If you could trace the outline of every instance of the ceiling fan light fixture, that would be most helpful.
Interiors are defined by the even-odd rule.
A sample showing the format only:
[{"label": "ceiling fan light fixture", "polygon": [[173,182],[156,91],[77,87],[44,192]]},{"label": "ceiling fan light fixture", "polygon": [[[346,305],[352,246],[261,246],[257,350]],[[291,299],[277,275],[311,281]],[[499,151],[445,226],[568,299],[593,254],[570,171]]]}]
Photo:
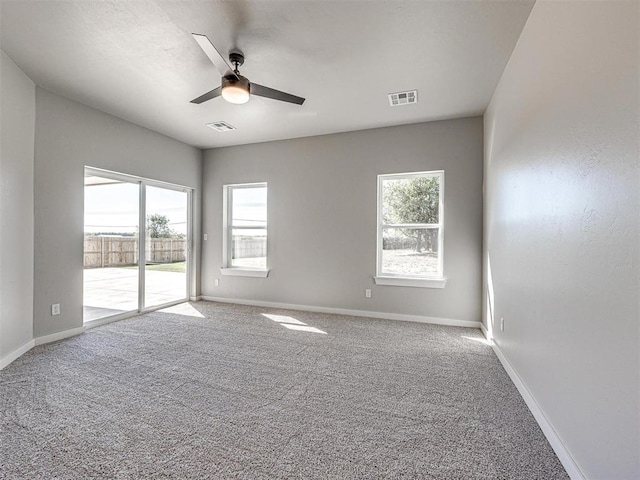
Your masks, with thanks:
[{"label": "ceiling fan light fixture", "polygon": [[221,95],[227,101],[234,104],[243,104],[248,102],[250,95],[249,81],[245,77],[239,76],[239,78],[231,77],[223,77]]},{"label": "ceiling fan light fixture", "polygon": [[227,101],[234,104],[243,104],[248,102],[250,96],[248,90],[238,86],[229,86],[222,89],[222,97]]},{"label": "ceiling fan light fixture", "polygon": [[229,64],[205,35],[193,33],[192,36],[212,63],[222,76],[221,85],[202,95],[192,100],[192,104],[200,104],[220,96],[230,103],[239,104],[246,103],[252,95],[294,104],[301,105],[305,102],[305,98],[300,97],[255,83],[250,83],[248,79],[239,74],[238,67],[244,64],[244,54],[237,49],[229,53]]}]

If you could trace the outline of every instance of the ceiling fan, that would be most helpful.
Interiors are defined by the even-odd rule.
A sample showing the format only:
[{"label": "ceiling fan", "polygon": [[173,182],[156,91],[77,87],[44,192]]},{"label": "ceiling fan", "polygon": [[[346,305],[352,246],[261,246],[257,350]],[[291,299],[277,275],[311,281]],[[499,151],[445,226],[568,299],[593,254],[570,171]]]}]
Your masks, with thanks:
[{"label": "ceiling fan", "polygon": [[221,86],[214,89],[192,100],[191,103],[199,104],[214,98],[221,96],[230,103],[239,104],[246,103],[249,99],[250,95],[254,95],[281,101],[302,105],[306,99],[251,82],[245,77],[240,74],[238,69],[244,62],[244,56],[241,51],[235,50],[229,53],[229,61],[234,65],[233,69],[205,35],[193,33],[191,34],[222,76]]}]

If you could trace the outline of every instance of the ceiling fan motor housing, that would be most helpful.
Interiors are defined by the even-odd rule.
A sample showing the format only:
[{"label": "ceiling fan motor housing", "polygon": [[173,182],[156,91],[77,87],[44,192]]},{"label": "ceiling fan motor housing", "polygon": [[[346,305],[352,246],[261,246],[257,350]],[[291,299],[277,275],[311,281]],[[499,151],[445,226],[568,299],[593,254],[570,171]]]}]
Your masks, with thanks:
[{"label": "ceiling fan motor housing", "polygon": [[240,88],[249,92],[250,88],[250,83],[248,79],[242,75],[236,74],[238,78],[230,75],[222,77],[221,85],[223,90],[228,87],[233,87]]},{"label": "ceiling fan motor housing", "polygon": [[232,64],[237,67],[242,66],[244,62],[244,55],[239,51],[231,51],[229,54],[229,59]]}]

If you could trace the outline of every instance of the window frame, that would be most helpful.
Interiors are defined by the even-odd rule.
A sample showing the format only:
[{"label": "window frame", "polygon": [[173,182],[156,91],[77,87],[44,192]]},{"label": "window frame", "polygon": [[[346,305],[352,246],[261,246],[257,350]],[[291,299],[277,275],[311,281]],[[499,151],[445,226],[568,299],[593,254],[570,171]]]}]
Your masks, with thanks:
[{"label": "window frame", "polygon": [[[444,170],[432,170],[434,171],[411,172],[387,174],[379,174],[377,188],[377,234],[376,257],[376,275],[373,280],[379,285],[432,288],[444,288],[447,280],[444,274]],[[389,228],[403,228],[438,229],[438,271],[433,275],[408,275],[382,272],[383,236],[384,230]],[[392,179],[396,180],[419,178],[439,178],[439,192],[438,223],[425,224],[421,223],[398,224],[394,223],[383,223],[383,181]]]},{"label": "window frame", "polygon": [[[267,278],[269,273],[268,262],[268,236],[268,182],[256,182],[250,183],[229,184],[223,185],[223,211],[222,260],[221,275]],[[232,259],[232,254],[231,250],[233,243],[232,239],[233,229],[256,229],[256,227],[240,227],[232,225],[233,216],[231,196],[234,190],[245,188],[267,188],[267,217],[264,228],[267,239],[267,247],[266,268],[246,267],[235,266],[231,265]]]}]

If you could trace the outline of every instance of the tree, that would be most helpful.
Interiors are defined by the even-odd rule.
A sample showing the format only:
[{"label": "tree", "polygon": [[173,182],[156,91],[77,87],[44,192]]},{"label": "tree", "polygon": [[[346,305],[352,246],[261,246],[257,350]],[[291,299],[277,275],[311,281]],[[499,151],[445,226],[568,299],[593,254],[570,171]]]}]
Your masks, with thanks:
[{"label": "tree", "polygon": [[[388,224],[426,224],[439,223],[439,178],[435,177],[416,177],[418,178],[391,180],[386,182],[383,186],[383,223]],[[399,228],[398,230],[406,237],[414,239],[416,252],[420,253],[425,248],[429,251],[433,251],[433,247],[437,244],[437,230],[429,229],[417,229]]]},{"label": "tree", "polygon": [[174,232],[169,226],[169,219],[167,216],[158,214],[147,215],[147,232],[151,238],[168,238],[173,236]]}]

